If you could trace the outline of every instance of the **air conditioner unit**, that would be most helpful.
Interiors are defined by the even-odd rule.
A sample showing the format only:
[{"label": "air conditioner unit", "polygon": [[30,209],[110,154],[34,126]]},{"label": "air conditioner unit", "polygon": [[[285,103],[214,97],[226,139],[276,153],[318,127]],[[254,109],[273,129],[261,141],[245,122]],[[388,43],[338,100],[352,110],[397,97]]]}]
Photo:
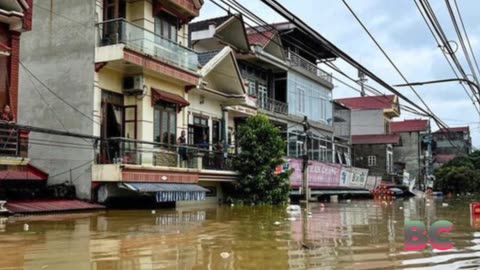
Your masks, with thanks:
[{"label": "air conditioner unit", "polygon": [[123,93],[126,95],[142,95],[144,91],[144,77],[142,76],[135,76],[131,77],[128,77],[124,78],[123,85]]}]

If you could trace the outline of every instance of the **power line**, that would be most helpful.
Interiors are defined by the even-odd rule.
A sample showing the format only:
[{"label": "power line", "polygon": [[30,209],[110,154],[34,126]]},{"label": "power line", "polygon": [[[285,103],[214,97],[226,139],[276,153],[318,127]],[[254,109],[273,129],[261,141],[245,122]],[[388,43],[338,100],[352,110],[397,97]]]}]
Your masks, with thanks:
[{"label": "power line", "polygon": [[[364,24],[345,0],[341,0],[354,17],[368,35],[378,48],[380,50],[397,72],[407,84],[409,84],[408,80],[406,78],[400,70],[389,56],[382,47],[373,36]],[[410,86],[410,88],[415,94],[423,104],[430,113],[433,114],[433,113],[429,107],[423,99],[414,88],[413,86]]]},{"label": "power line", "polygon": [[34,78],[46,89],[51,93],[65,104],[80,114],[84,117],[96,124],[101,125],[101,124],[96,121],[91,117],[81,111],[73,105],[60,96],[54,91],[51,89],[43,82],[32,72],[20,61],[20,65],[24,68],[24,70]]},{"label": "power line", "polygon": [[468,64],[477,85],[480,85],[476,71],[471,60],[461,32],[457,22],[457,20],[454,13],[451,5],[450,4],[449,0],[445,0],[446,5],[451,19],[456,32],[463,51]]},{"label": "power line", "polygon": [[[439,48],[443,48],[440,42],[435,34],[426,17],[419,5],[418,6],[417,0],[413,0],[419,12],[431,34]],[[473,96],[469,94],[468,90],[467,89],[464,84],[460,84],[464,90],[467,96],[469,97],[478,113],[480,116],[480,110],[477,106],[477,104],[474,99],[474,97],[476,98],[478,102],[478,106],[480,106],[480,99],[473,91]],[[444,50],[442,50],[442,54],[445,59],[450,67],[456,78],[460,78],[457,72],[450,61],[446,54]]]},{"label": "power line", "polygon": [[480,74],[480,70],[479,65],[476,58],[468,35],[466,29],[461,13],[459,7],[457,3],[457,0],[454,0],[454,3],[460,20],[465,36],[470,49],[470,51],[474,60],[478,73],[479,74]]}]

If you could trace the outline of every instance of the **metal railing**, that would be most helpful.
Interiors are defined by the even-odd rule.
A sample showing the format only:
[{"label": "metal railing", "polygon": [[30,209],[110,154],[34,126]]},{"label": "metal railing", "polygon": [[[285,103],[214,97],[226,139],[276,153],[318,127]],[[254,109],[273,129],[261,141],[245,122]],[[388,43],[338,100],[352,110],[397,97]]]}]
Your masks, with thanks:
[{"label": "metal railing", "polygon": [[331,85],[332,81],[332,75],[321,69],[315,64],[311,62],[297,54],[289,50],[286,50],[285,53],[286,56],[292,66],[298,66],[304,69],[310,73],[330,83]]},{"label": "metal railing", "polygon": [[99,153],[97,153],[97,164],[111,164],[134,165],[146,165],[166,167],[177,167],[197,169],[228,171],[233,171],[232,161],[234,156],[226,153],[221,149],[215,150],[211,150],[189,145],[176,145],[141,141],[124,138],[110,138],[102,142]]},{"label": "metal railing", "polygon": [[0,156],[17,157],[28,158],[28,132],[19,129],[14,127],[10,128],[1,126],[0,129]]},{"label": "metal railing", "polygon": [[125,44],[126,47],[146,54],[159,59],[173,65],[196,72],[198,69],[198,55],[192,50],[146,29],[140,27],[127,21],[122,18],[110,20],[99,23],[97,25],[99,40],[99,46],[105,46],[117,44]]},{"label": "metal railing", "polygon": [[288,115],[288,104],[271,98],[265,97],[261,97],[257,99],[257,106],[261,109],[272,112],[280,114]]}]

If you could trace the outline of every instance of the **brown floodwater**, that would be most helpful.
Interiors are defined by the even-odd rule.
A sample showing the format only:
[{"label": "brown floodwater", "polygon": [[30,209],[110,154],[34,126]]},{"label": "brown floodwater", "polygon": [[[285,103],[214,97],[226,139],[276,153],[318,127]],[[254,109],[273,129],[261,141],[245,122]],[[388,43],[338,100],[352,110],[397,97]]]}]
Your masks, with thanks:
[{"label": "brown floodwater", "polygon": [[[369,200],[320,204],[310,204],[311,217],[303,215],[294,219],[289,217],[284,207],[223,207],[175,210],[112,211],[90,214],[13,217],[0,219],[0,269],[63,269],[70,270],[83,269],[258,269],[480,269],[480,230],[476,231],[470,224],[469,200],[448,200],[449,207],[442,206],[442,201],[426,201],[422,199],[407,199],[386,203]],[[404,251],[404,220],[418,220],[429,224],[442,219],[449,220],[454,223],[454,229],[449,236],[456,248],[448,251],[435,251],[429,246],[423,251]],[[29,228],[25,232],[25,223]]]}]

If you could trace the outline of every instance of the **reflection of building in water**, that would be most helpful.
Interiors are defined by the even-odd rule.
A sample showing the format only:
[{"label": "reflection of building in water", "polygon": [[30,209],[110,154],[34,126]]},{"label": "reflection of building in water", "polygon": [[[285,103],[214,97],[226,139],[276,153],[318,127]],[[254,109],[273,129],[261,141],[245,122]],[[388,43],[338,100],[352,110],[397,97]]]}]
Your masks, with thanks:
[{"label": "reflection of building in water", "polygon": [[205,221],[206,217],[206,212],[204,211],[198,211],[196,212],[184,212],[167,214],[159,216],[156,217],[156,225],[178,225],[197,224],[202,222]]}]

